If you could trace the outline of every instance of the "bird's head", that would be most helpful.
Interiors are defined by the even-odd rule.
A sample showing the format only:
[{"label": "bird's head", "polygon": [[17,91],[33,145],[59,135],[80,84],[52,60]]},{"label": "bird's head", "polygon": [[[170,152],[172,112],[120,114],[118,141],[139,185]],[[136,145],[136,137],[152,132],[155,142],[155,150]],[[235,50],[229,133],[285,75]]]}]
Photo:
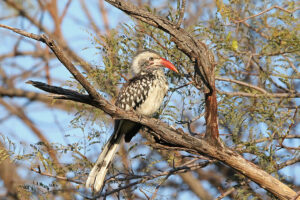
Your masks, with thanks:
[{"label": "bird's head", "polygon": [[133,58],[131,69],[135,75],[139,73],[145,69],[153,67],[166,67],[178,73],[178,71],[174,65],[172,63],[165,59],[161,57],[160,56],[159,54],[153,51],[149,50],[145,50],[140,52]]}]

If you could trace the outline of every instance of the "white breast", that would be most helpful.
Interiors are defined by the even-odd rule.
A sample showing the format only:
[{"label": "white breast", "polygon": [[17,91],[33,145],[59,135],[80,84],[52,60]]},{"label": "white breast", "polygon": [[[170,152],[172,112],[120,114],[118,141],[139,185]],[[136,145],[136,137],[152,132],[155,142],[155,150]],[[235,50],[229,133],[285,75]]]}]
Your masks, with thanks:
[{"label": "white breast", "polygon": [[136,111],[141,114],[144,115],[151,115],[155,113],[159,108],[168,89],[168,86],[165,81],[159,80],[159,79],[154,81],[152,87],[150,87],[149,91],[148,96],[144,103],[141,104],[140,107],[138,107]]}]

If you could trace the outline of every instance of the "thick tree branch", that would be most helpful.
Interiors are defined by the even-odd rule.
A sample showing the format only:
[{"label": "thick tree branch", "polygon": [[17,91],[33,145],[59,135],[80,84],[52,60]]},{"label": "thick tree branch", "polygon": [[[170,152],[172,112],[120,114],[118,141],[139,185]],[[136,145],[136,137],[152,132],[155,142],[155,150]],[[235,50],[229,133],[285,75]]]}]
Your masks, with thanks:
[{"label": "thick tree branch", "polygon": [[214,70],[215,66],[214,57],[210,51],[205,44],[200,41],[195,39],[192,35],[172,22],[160,16],[152,14],[152,13],[144,9],[138,8],[130,2],[122,0],[105,0],[107,2],[131,16],[144,22],[160,29],[171,35],[173,40],[177,46],[179,50],[186,54],[195,64],[194,68],[196,77],[200,77],[205,87],[206,117],[205,115],[206,123],[206,138],[216,145],[221,145],[219,138],[219,134],[217,118],[217,105],[215,83],[215,79]]},{"label": "thick tree branch", "polygon": [[211,64],[207,58],[211,57],[210,52],[204,44],[197,40],[191,35],[182,28],[177,28],[175,24],[165,18],[155,15],[148,11],[142,8],[138,8],[130,2],[121,0],[105,0],[107,2],[123,11],[129,15],[144,22],[160,29],[173,36],[174,41],[180,50],[182,50],[187,56],[191,58],[192,61],[195,61],[196,66],[195,67],[199,75],[206,86],[212,91],[211,81],[212,82],[211,70],[212,68]]},{"label": "thick tree branch", "polygon": [[281,199],[288,199],[295,196],[296,192],[291,189],[287,186],[252,163],[246,160],[239,154],[226,147],[220,148],[211,144],[204,140],[190,135],[184,132],[180,129],[175,129],[162,122],[159,120],[135,114],[137,113],[125,111],[111,104],[104,99],[99,102],[89,97],[89,95],[85,95],[74,91],[52,86],[38,82],[31,81],[30,83],[41,89],[52,93],[62,95],[55,97],[61,99],[69,99],[95,106],[100,109],[111,115],[112,117],[126,119],[143,124],[151,128],[154,132],[149,132],[152,134],[163,142],[174,146],[183,147],[188,152],[208,156],[218,160],[230,166],[260,185],[265,189],[269,191]]},{"label": "thick tree branch", "polygon": [[[176,146],[186,148],[188,152],[201,154],[218,160],[228,165],[258,184],[262,187],[281,199],[289,199],[293,198],[298,194],[290,188],[249,161],[245,160],[242,156],[228,148],[214,145],[201,138],[194,137],[186,133],[181,129],[176,129],[158,120],[135,114],[137,113],[125,111],[113,105],[103,98],[88,82],[84,77],[67,58],[58,46],[51,40],[44,35],[40,36],[26,33],[17,29],[8,28],[27,37],[32,36],[31,38],[36,39],[43,42],[49,46],[57,57],[72,74],[81,84],[90,95],[76,95],[72,92],[65,95],[66,99],[71,99],[72,98],[77,100],[83,98],[83,101],[88,101],[88,103],[102,110],[113,117],[125,119],[140,123],[151,128],[154,132],[150,133],[162,141],[173,146]],[[62,91],[47,85],[50,91],[57,94],[64,95]],[[142,9],[137,9],[138,13]],[[148,17],[153,17],[152,15],[148,15]],[[124,3],[123,1],[120,5]]]},{"label": "thick tree branch", "polygon": [[39,35],[31,33],[29,33],[20,29],[15,28],[8,26],[0,24],[0,27],[8,29],[26,37],[45,43],[54,53],[60,61],[69,71],[74,77],[85,89],[93,99],[101,99],[100,95],[97,92],[94,88],[85,78],[75,67],[73,64],[67,57],[63,52],[59,46],[57,46],[53,40],[48,38],[46,35]]}]

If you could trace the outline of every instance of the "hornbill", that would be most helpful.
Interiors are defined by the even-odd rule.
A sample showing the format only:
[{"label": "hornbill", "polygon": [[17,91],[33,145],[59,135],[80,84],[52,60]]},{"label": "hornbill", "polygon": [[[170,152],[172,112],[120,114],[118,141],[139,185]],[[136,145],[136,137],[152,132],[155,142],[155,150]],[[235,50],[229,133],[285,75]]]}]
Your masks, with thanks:
[{"label": "hornbill", "polygon": [[[131,69],[134,75],[122,88],[117,98],[115,105],[125,110],[134,110],[139,114],[149,116],[153,115],[159,108],[168,89],[168,82],[161,67],[166,67],[178,73],[178,71],[172,63],[165,59],[160,57],[159,54],[151,50],[145,50],[140,52],[134,57],[131,65]],[[122,138],[125,137],[125,142],[129,142],[136,134],[143,125],[127,120],[119,119],[115,121],[114,132],[105,145],[94,166],[90,173],[86,182],[86,187],[91,187],[96,193],[102,189],[105,176],[117,150]]]}]

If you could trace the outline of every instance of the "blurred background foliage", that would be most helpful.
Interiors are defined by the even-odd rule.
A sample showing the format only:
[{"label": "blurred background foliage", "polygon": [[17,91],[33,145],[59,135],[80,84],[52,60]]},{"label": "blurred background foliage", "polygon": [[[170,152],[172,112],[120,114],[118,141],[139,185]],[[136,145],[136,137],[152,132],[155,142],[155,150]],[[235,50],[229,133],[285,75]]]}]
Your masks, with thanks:
[{"label": "blurred background foliage", "polygon": [[[277,177],[297,191],[300,190],[299,141],[299,99],[294,96],[298,94],[300,85],[299,60],[300,45],[299,2],[290,0],[286,1],[260,1],[252,0],[206,1],[188,0],[186,4],[184,19],[182,27],[196,38],[207,44],[215,56],[216,68],[216,84],[218,91],[218,110],[220,134],[224,143],[237,151],[269,173]],[[65,199],[82,199],[88,194],[83,188],[83,184],[93,163],[113,129],[112,119],[101,111],[85,105],[48,99],[44,96],[29,97],[27,92],[41,93],[24,84],[28,80],[38,80],[84,92],[83,88],[67,73],[49,50],[39,43],[21,37],[6,30],[0,30],[2,40],[0,50],[1,103],[0,128],[1,142],[5,148],[0,149],[0,164],[6,159],[17,166],[17,171],[21,179],[26,180],[15,196],[9,193],[10,189],[3,179],[0,192],[3,197],[26,199],[50,199],[59,197]],[[105,98],[113,102],[123,84],[132,76],[130,70],[131,59],[139,50],[147,48],[158,52],[176,66],[180,73],[176,74],[166,71],[170,85],[170,89],[161,108],[156,117],[191,134],[201,137],[205,131],[203,90],[195,85],[193,63],[188,57],[178,50],[171,37],[162,31],[128,17],[102,1],[58,1],[54,0],[42,1],[0,1],[0,23],[39,34],[45,32],[55,39],[81,71]],[[109,198],[145,199],[149,196],[158,199],[214,199],[234,186],[234,191],[223,199],[276,199],[272,195],[226,166],[217,163],[186,173],[169,177],[164,175],[148,179],[147,176],[160,174],[192,160],[195,164],[203,162],[206,158],[177,151],[157,150],[151,147],[151,141],[139,135],[129,144],[122,146],[109,173],[105,193],[136,181],[141,182],[114,194]],[[135,0],[131,2],[156,14],[163,16],[176,23],[179,17],[178,1],[151,1]],[[12,125],[24,121],[23,117],[15,114],[12,108],[29,117],[31,121],[49,140],[59,163],[55,163],[49,154],[49,150],[42,141],[36,139],[36,133],[25,125],[18,128]],[[197,185],[199,191],[193,190],[192,184]]]}]

